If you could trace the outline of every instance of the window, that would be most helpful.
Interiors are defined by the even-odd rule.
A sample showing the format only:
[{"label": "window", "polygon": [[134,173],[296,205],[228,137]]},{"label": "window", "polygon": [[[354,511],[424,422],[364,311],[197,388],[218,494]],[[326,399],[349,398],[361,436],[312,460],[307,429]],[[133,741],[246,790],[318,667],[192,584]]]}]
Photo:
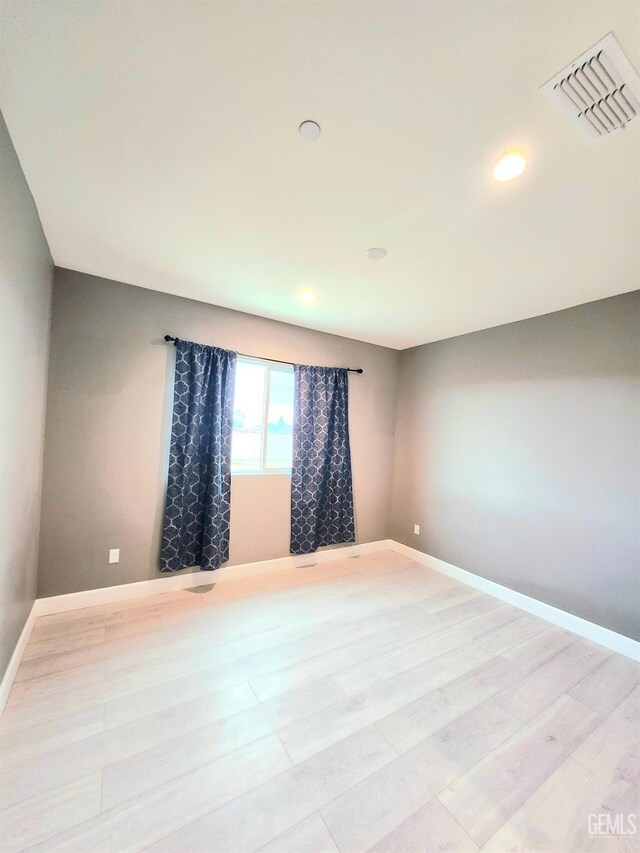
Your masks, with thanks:
[{"label": "window", "polygon": [[251,359],[239,358],[236,371],[232,444],[232,473],[262,473],[287,472],[291,471],[294,383],[293,367],[284,365],[275,365]]}]

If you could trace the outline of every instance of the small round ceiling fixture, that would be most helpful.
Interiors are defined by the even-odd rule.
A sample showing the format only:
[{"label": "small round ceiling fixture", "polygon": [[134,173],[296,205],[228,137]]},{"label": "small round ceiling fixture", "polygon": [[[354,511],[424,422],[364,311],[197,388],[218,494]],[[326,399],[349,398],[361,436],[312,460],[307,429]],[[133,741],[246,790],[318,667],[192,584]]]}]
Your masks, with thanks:
[{"label": "small round ceiling fixture", "polygon": [[308,305],[313,304],[317,300],[317,296],[313,292],[309,291],[303,291],[298,294],[297,298],[300,303]]},{"label": "small round ceiling fixture", "polygon": [[299,127],[299,132],[302,137],[308,141],[315,141],[321,136],[321,128],[317,122],[310,120],[304,120]]},{"label": "small round ceiling fixture", "polygon": [[387,250],[381,247],[372,247],[367,250],[366,253],[367,258],[371,260],[380,260],[385,258],[387,254]]},{"label": "small round ceiling fixture", "polygon": [[520,176],[524,171],[527,165],[527,161],[523,154],[513,151],[506,154],[498,160],[494,167],[492,172],[494,179],[500,182],[505,182],[510,181]]}]

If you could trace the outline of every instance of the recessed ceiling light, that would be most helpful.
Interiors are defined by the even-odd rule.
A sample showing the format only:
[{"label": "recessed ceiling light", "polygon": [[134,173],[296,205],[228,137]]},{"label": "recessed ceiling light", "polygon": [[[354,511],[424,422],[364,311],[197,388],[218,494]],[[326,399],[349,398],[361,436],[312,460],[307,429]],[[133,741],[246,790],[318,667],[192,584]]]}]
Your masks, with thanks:
[{"label": "recessed ceiling light", "polygon": [[500,182],[506,182],[514,179],[520,176],[527,166],[527,160],[520,152],[509,152],[499,159],[495,165],[492,172],[494,179]]},{"label": "recessed ceiling light", "polygon": [[371,260],[380,260],[386,257],[387,253],[386,249],[379,247],[374,247],[366,250],[366,256]]},{"label": "recessed ceiling light", "polygon": [[299,293],[297,298],[300,303],[305,304],[311,304],[315,302],[317,298],[313,292],[309,291],[304,291]]},{"label": "recessed ceiling light", "polygon": [[309,141],[315,141],[321,136],[321,129],[319,124],[311,120],[304,120],[299,127],[299,134],[305,139]]}]

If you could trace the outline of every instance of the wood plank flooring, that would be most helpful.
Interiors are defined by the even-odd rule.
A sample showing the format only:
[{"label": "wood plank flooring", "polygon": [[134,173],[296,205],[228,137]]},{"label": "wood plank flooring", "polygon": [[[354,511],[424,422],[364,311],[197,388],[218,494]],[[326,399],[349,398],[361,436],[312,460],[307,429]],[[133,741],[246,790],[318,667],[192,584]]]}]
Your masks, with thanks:
[{"label": "wood plank flooring", "polygon": [[[319,853],[544,850],[639,851],[640,834],[628,834],[640,810],[640,665],[392,553],[386,552],[224,582],[203,573],[201,588],[38,618],[0,724],[0,851],[164,851],[226,853]],[[589,835],[595,815],[621,816],[608,835]]]}]

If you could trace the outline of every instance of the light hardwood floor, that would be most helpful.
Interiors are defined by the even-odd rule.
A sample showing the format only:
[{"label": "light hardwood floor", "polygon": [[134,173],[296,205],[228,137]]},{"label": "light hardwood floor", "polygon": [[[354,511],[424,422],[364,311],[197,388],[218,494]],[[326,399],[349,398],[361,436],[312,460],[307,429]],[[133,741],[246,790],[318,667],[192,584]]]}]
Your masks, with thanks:
[{"label": "light hardwood floor", "polygon": [[635,663],[388,551],[198,588],[43,617],[35,625],[0,726],[0,851],[209,851],[213,853],[333,851],[501,851],[640,850],[639,835],[589,836],[591,815],[624,816],[617,829],[631,830],[630,816],[638,815],[640,670]]}]

